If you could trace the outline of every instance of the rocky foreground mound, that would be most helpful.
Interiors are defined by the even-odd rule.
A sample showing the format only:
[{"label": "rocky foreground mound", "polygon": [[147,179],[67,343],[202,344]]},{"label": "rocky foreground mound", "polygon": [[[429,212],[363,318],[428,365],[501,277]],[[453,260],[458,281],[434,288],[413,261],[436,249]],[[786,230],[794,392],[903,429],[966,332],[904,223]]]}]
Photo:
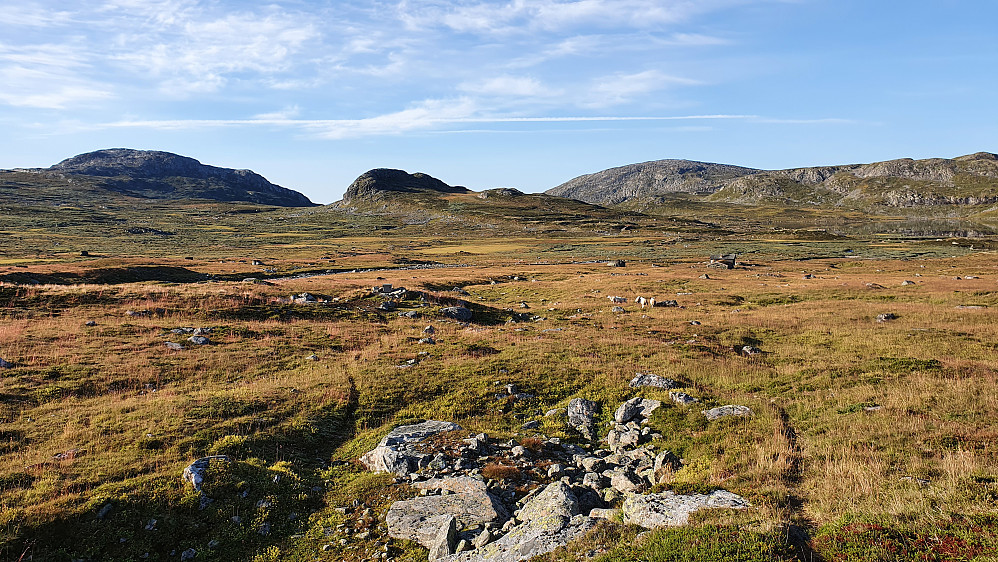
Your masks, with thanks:
[{"label": "rocky foreground mound", "polygon": [[[483,433],[471,434],[452,422],[433,420],[395,428],[359,460],[371,471],[395,473],[397,484],[408,484],[419,492],[417,497],[393,503],[385,518],[389,537],[414,541],[429,549],[429,559],[458,562],[515,562],[550,552],[585,534],[601,519],[612,519],[649,528],[685,525],[692,513],[705,509],[742,509],[750,506],[747,500],[723,489],[704,494],[648,493],[682,466],[682,460],[666,450],[656,450],[653,443],[662,437],[645,425],[662,402],[637,396],[619,405],[614,412],[613,425],[604,439],[606,449],[589,440],[595,438],[594,417],[602,405],[579,397],[570,401],[566,409],[548,411],[547,416],[564,416],[570,426],[582,436],[584,445],[564,443],[560,439],[539,437],[498,442]],[[752,411],[743,406],[727,406],[702,413],[709,421],[730,415],[751,417]],[[639,373],[632,386],[658,386],[668,379]],[[682,408],[693,404],[673,398]]]}]

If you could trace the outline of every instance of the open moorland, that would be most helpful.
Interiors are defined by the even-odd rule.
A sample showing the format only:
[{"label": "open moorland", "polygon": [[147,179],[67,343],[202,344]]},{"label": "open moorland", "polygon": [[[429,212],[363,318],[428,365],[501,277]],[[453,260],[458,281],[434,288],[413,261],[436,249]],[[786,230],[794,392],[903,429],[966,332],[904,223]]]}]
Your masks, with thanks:
[{"label": "open moorland", "polygon": [[[7,560],[427,560],[426,544],[393,536],[391,509],[405,499],[462,497],[468,490],[434,492],[428,477],[470,477],[519,518],[473,525],[459,520],[449,540],[477,548],[439,559],[468,560],[531,523],[527,506],[562,484],[572,492],[577,535],[539,560],[828,560],[994,560],[998,545],[998,380],[998,272],[993,239],[829,232],[830,214],[780,211],[794,220],[769,223],[741,207],[722,214],[650,215],[520,194],[516,203],[458,193],[397,209],[381,203],[377,212],[354,205],[292,208],[212,201],[79,204],[5,203],[0,223],[0,558]],[[359,460],[393,429],[429,420],[459,424],[424,441],[418,464],[400,472],[373,472]],[[739,500],[650,531],[626,506],[644,494],[703,497],[720,489]],[[618,406],[635,398],[658,406],[622,418]],[[630,385],[638,373],[669,379],[667,387]],[[709,255],[736,253],[734,268],[710,266]],[[592,422],[578,424],[571,409],[591,403]],[[710,420],[703,412],[723,406],[738,414]],[[581,504],[599,509],[600,519],[582,518]]]}]

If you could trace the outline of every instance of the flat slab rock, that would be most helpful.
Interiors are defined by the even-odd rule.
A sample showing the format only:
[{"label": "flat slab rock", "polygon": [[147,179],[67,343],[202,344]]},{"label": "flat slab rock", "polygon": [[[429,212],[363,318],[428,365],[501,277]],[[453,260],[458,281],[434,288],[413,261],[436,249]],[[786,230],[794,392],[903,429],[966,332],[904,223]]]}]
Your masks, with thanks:
[{"label": "flat slab rock", "polygon": [[461,430],[461,426],[452,422],[430,420],[419,424],[400,426],[393,429],[381,440],[376,448],[363,455],[359,460],[367,469],[376,472],[389,472],[404,476],[413,471],[415,453],[412,446],[430,436],[443,432]]},{"label": "flat slab rock", "polygon": [[501,523],[509,517],[507,511],[498,500],[485,491],[483,482],[481,489],[467,482],[454,482],[474,480],[470,478],[453,478],[443,485],[466,491],[444,495],[419,497],[409,500],[395,502],[390,508],[386,516],[388,533],[391,537],[416,541],[428,548],[433,546],[444,521],[441,517],[455,517],[457,528],[464,529],[487,523]]},{"label": "flat slab rock", "polygon": [[681,526],[687,524],[691,514],[702,509],[743,509],[751,505],[747,500],[740,496],[724,490],[717,490],[708,495],[700,494],[678,495],[668,491],[663,493],[631,496],[624,501],[622,511],[625,522],[651,529],[667,526]]},{"label": "flat slab rock", "polygon": [[735,416],[748,417],[753,415],[752,410],[746,406],[738,405],[725,405],[708,410],[704,410],[702,413],[708,420],[713,421],[725,417]]}]

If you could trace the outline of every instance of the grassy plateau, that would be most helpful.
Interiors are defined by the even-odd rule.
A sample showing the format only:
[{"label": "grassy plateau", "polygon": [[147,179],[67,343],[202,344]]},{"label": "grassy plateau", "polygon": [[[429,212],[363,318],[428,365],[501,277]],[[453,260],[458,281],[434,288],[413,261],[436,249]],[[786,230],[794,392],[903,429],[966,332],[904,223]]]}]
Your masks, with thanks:
[{"label": "grassy plateau", "polygon": [[[548,436],[576,443],[581,437],[544,413],[578,396],[601,402],[598,427],[604,434],[616,405],[636,394],[626,383],[639,371],[679,380],[701,405],[688,409],[664,399],[649,424],[664,437],[652,444],[684,459],[667,488],[680,492],[727,489],[751,500],[750,510],[702,512],[687,527],[650,531],[609,521],[544,559],[607,561],[944,561],[998,561],[998,267],[993,239],[829,233],[827,216],[797,214],[790,225],[652,217],[635,213],[595,217],[582,228],[564,216],[532,216],[526,226],[478,201],[449,203],[478,207],[458,220],[423,211],[418,222],[393,214],[361,214],[327,207],[295,209],[204,202],[108,207],[9,206],[0,217],[0,356],[10,367],[0,369],[0,560],[180,560],[192,548],[198,560],[426,560],[426,549],[387,537],[383,516],[393,501],[417,495],[394,477],[368,473],[356,461],[395,425],[429,419],[446,420],[502,440]],[[180,478],[189,462],[208,455],[227,455],[233,462],[213,467],[202,496]],[[382,310],[370,287],[388,283],[422,293],[398,303],[416,318]],[[755,416],[708,424],[699,410],[723,404],[749,405]],[[439,309],[464,299],[476,316],[468,324],[446,319]],[[642,309],[632,302],[638,295],[678,301],[679,307]],[[738,253],[734,270],[706,267],[710,254]],[[495,396],[508,383],[535,397],[513,403]],[[427,324],[435,327],[435,346],[418,343]],[[200,328],[211,344],[191,344],[191,328]],[[296,305],[289,297],[307,291],[318,301]],[[536,432],[520,428],[534,418],[543,422]],[[608,296],[628,298],[618,313]],[[626,259],[626,267],[607,267],[609,259]]]}]

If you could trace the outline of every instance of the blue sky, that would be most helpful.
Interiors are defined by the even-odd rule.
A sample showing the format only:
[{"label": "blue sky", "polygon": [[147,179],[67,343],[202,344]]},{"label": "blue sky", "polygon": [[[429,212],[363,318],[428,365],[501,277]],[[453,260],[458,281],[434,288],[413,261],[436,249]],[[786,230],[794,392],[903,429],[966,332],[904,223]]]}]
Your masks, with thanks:
[{"label": "blue sky", "polygon": [[0,1],[0,168],[46,166],[78,153],[113,147],[165,150],[191,156],[211,165],[252,169],[321,203],[336,201],[354,178],[374,166],[419,171],[477,190],[506,186],[540,192],[578,175],[619,165],[665,158],[682,158],[768,168],[874,161],[898,157],[950,157],[983,150],[998,152],[998,3],[991,0],[913,0],[902,3],[861,0],[402,0],[380,1],[130,0]]}]

